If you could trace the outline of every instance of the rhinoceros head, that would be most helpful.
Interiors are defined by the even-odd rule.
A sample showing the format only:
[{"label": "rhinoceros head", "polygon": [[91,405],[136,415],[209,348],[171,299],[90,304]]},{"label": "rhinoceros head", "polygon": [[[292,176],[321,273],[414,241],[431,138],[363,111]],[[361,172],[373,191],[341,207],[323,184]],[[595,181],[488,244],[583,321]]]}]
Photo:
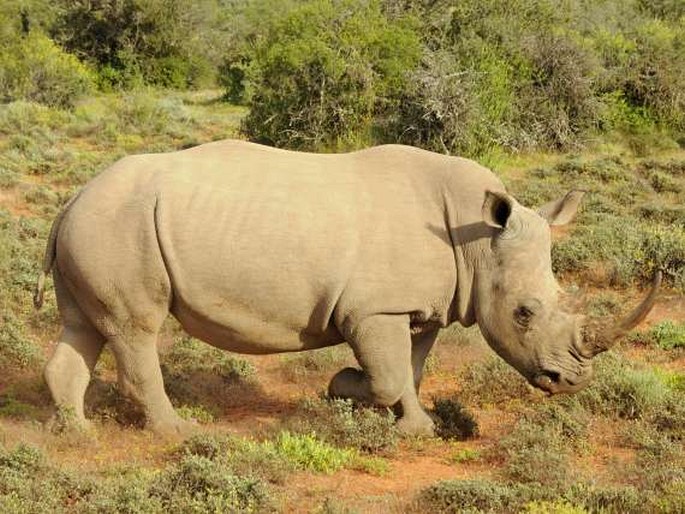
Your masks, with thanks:
[{"label": "rhinoceros head", "polygon": [[564,225],[574,217],[583,195],[582,191],[572,191],[561,199],[545,205],[536,212],[522,206],[505,192],[487,192],[482,211],[483,221],[493,229],[487,265],[481,267],[475,277],[476,284],[475,315],[483,335],[494,350],[528,379],[531,384],[549,393],[575,392],[587,385],[592,375],[591,359],[595,355],[609,348],[614,341],[631,329],[645,317],[653,305],[660,279],[658,274],[652,290],[645,300],[625,319],[598,329],[590,327],[583,316],[566,309],[561,290],[552,272],[551,259],[551,236],[550,225]]}]

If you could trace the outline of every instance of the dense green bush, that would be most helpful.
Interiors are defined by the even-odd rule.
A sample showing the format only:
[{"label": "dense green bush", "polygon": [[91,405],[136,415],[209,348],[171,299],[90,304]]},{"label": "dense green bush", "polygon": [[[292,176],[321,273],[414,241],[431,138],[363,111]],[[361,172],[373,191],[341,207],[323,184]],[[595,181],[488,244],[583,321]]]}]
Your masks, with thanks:
[{"label": "dense green bush", "polygon": [[144,83],[174,88],[202,87],[213,83],[216,67],[214,49],[221,46],[220,41],[218,2],[211,0],[195,1],[185,0],[170,2],[164,0],[80,1],[66,2],[52,29],[55,39],[70,52],[91,63],[98,69],[99,86],[104,87],[128,88]]},{"label": "dense green bush", "polygon": [[17,34],[0,35],[0,101],[5,102],[22,99],[60,107],[71,107],[77,99],[93,89],[93,78],[91,72],[74,56],[64,52],[49,37],[37,32],[21,36]]},{"label": "dense green bush", "polygon": [[246,97],[251,110],[244,123],[245,134],[258,141],[278,146],[311,149],[365,144],[372,141],[371,132],[378,123],[378,119],[391,111],[396,104],[396,99],[406,85],[408,73],[416,66],[419,56],[419,38],[414,29],[416,21],[408,16],[392,19],[385,16],[378,0],[361,3],[350,0],[310,0],[287,7],[263,30],[263,34],[242,58],[247,64],[244,71],[247,83]]}]

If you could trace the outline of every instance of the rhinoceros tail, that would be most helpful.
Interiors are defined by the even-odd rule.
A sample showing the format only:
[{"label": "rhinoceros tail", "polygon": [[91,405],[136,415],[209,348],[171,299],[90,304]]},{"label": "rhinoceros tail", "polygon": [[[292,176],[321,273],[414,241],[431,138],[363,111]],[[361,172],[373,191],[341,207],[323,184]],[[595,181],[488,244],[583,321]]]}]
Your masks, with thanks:
[{"label": "rhinoceros tail", "polygon": [[49,235],[42,265],[42,269],[38,277],[33,297],[34,308],[39,309],[42,307],[44,299],[45,282],[47,275],[51,272],[56,256],[56,243],[60,225],[66,213],[78,197],[80,192],[71,198],[55,219],[52,225]]}]

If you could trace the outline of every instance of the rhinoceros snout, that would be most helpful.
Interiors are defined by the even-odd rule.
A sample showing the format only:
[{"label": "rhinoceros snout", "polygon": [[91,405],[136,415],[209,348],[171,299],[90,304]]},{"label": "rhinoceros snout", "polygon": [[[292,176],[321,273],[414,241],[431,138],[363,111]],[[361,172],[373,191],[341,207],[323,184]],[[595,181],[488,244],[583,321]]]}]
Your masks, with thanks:
[{"label": "rhinoceros snout", "polygon": [[568,376],[558,371],[548,370],[544,370],[536,374],[530,382],[534,386],[542,390],[550,395],[566,393],[574,393],[584,388],[590,381],[592,377],[592,368],[587,366],[580,375]]}]

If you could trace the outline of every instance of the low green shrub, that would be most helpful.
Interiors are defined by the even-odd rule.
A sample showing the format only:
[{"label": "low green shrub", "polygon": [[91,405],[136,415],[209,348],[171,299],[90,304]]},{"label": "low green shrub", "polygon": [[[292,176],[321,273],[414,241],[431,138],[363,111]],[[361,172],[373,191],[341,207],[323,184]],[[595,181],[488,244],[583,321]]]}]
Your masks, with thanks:
[{"label": "low green shrub", "polygon": [[86,514],[153,513],[160,513],[164,511],[163,503],[159,497],[150,494],[150,489],[155,480],[157,473],[151,470],[138,468],[130,469],[115,469],[96,482],[93,492],[88,495],[87,500],[80,503],[74,511]]},{"label": "low green shrub", "polygon": [[487,480],[476,479],[472,480],[449,480],[443,481],[422,490],[415,502],[417,512],[462,513],[498,512],[516,512],[530,502],[550,499],[554,495],[548,490],[521,484],[503,484]]},{"label": "low green shrub", "polygon": [[646,503],[645,496],[637,489],[631,486],[625,486],[621,487],[613,486],[599,486],[580,483],[569,488],[564,495],[572,504],[581,506],[591,512],[602,512],[620,514],[636,514],[645,512]]},{"label": "low green shrub", "polygon": [[202,424],[212,423],[215,419],[215,415],[206,408],[200,405],[183,405],[177,408],[176,407],[176,412],[184,419],[197,421]]},{"label": "low green shrub", "polygon": [[480,451],[467,448],[462,448],[454,452],[449,456],[449,460],[451,463],[460,464],[462,463],[479,461],[483,457]]},{"label": "low green shrub", "polygon": [[462,440],[474,437],[478,435],[478,424],[474,416],[455,398],[440,398],[434,400],[434,406],[431,412],[437,419],[436,431],[438,436],[446,440]]},{"label": "low green shrub", "polygon": [[572,476],[571,466],[569,461],[570,453],[568,446],[558,427],[553,426],[539,425],[525,418],[519,421],[512,432],[499,441],[495,452],[503,456],[505,460],[502,475],[508,480],[519,483],[534,484],[541,484],[547,487],[558,488],[568,483]]},{"label": "low green shrub", "polygon": [[487,360],[470,364],[458,377],[460,385],[458,396],[466,405],[501,405],[505,402],[512,400],[524,400],[531,397],[531,392],[524,378],[517,373],[514,369],[501,359],[497,357],[492,357]]},{"label": "low green shrub", "polygon": [[164,471],[151,486],[149,492],[150,496],[158,499],[164,510],[176,512],[204,512],[208,511],[219,512],[255,512],[265,509],[269,503],[269,493],[265,484],[256,478],[235,475],[226,463],[194,455],[188,455],[181,458],[179,462]]},{"label": "low green shrub", "polygon": [[330,372],[341,368],[351,355],[351,351],[346,346],[337,346],[316,350],[283,355],[281,358],[283,363],[281,367],[284,377],[291,381],[296,382],[300,381],[312,373]]},{"label": "low green shrub", "polygon": [[31,404],[18,400],[11,394],[0,395],[0,417],[16,418],[21,419],[36,419],[39,411],[37,407]]},{"label": "low green shrub", "polygon": [[248,381],[253,380],[256,374],[256,369],[254,365],[244,359],[238,358],[225,351],[217,349],[205,343],[188,336],[184,336],[169,349],[162,357],[162,362],[169,372],[187,374],[202,372],[215,373],[227,381]]},{"label": "low green shrub", "polygon": [[619,417],[627,419],[643,419],[650,420],[658,413],[667,413],[670,405],[677,402],[677,398],[664,376],[649,369],[639,367],[632,364],[624,358],[614,354],[607,354],[595,360],[595,379],[587,388],[575,395],[572,399],[593,413]]},{"label": "low green shrub", "polygon": [[584,508],[575,506],[565,501],[537,501],[526,504],[520,514],[590,514]]},{"label": "low green shrub", "polygon": [[351,447],[359,450],[364,453],[390,452],[395,448],[399,439],[399,434],[395,422],[395,418],[390,410],[380,411],[367,407],[355,406],[351,400],[333,399],[306,399],[300,406],[296,415],[286,421],[286,425],[290,431],[304,434],[315,433],[321,440],[340,447]]},{"label": "low green shrub", "polygon": [[635,333],[631,335],[631,341],[636,342],[640,342],[645,344],[654,345],[665,350],[669,350],[681,348],[685,348],[685,323],[678,323],[670,320],[666,320],[653,325],[648,331]]}]

